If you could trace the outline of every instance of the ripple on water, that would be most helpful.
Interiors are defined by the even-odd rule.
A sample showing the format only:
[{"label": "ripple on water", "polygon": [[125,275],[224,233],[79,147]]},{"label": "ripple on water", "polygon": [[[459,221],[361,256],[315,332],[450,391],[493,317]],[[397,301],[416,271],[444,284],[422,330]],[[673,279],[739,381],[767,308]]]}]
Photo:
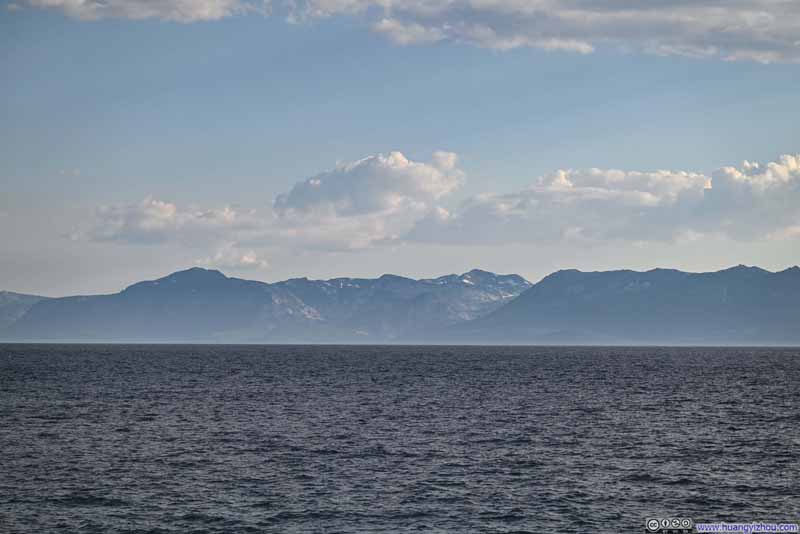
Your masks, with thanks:
[{"label": "ripple on water", "polygon": [[74,532],[185,533],[399,533],[403,532],[610,533],[641,531],[644,517],[677,514],[700,520],[783,519],[800,515],[800,466],[795,448],[800,441],[800,354],[794,349],[455,347],[58,346],[0,346],[0,466],[0,531],[18,533]]}]

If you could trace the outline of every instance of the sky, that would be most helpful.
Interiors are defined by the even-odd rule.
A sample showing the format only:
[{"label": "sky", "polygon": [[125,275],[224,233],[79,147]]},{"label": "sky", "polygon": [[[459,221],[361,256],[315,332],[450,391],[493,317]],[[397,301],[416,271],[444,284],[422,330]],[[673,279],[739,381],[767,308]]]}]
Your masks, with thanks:
[{"label": "sky", "polygon": [[24,0],[0,4],[0,289],[53,296],[113,292],[131,283],[198,265],[221,270],[231,276],[271,281],[295,277],[378,276],[386,272],[421,278],[481,269],[522,275],[533,281],[562,267],[585,270],[673,268],[703,272],[745,263],[777,271],[800,263],[800,3],[781,0],[660,0],[656,3],[609,0],[282,0],[269,3],[226,0]]}]

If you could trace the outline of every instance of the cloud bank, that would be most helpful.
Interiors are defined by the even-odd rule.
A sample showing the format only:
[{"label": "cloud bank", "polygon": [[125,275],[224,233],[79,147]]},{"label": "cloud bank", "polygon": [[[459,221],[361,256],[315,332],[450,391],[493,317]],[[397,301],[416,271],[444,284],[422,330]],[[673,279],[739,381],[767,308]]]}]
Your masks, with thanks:
[{"label": "cloud bank", "polygon": [[362,15],[371,21],[372,29],[401,45],[427,43],[447,40],[500,50],[526,47],[587,54],[602,46],[654,54],[765,62],[800,61],[800,3],[781,0],[731,0],[723,3],[716,0],[673,0],[632,2],[619,0],[306,0],[298,3],[296,10],[309,19],[339,15]]},{"label": "cloud bank", "polygon": [[106,18],[120,18],[132,20],[153,19],[185,23],[217,20],[236,15],[254,12],[268,13],[268,4],[243,0],[27,0],[31,7],[60,9],[67,15],[76,19],[88,21]]},{"label": "cloud bank", "polygon": [[560,170],[540,178],[527,189],[505,194],[487,193],[470,198],[453,212],[442,209],[432,212],[413,229],[408,237],[420,241],[493,244],[510,243],[543,243],[565,240],[589,239],[594,240],[631,240],[662,241],[674,239],[692,226],[693,214],[701,209],[704,194],[712,181],[702,174],[676,171],[643,172],[593,168],[585,170]]},{"label": "cloud bank", "polygon": [[271,205],[260,209],[244,210],[229,206],[217,208],[182,207],[172,202],[149,197],[131,204],[102,206],[95,211],[93,224],[78,235],[91,240],[135,244],[180,243],[188,246],[216,245],[218,252],[203,259],[203,263],[221,265],[239,254],[241,259],[254,254],[253,247],[279,247],[297,250],[342,251],[368,248],[379,243],[398,242],[444,197],[455,191],[463,183],[464,174],[457,166],[457,156],[450,152],[434,152],[429,162],[412,161],[400,152],[373,155],[351,163],[343,164],[298,183],[289,191],[278,196]]},{"label": "cloud bank", "polygon": [[100,206],[96,211],[93,225],[85,235],[96,241],[112,241],[143,244],[150,244],[177,240],[186,242],[201,241],[228,236],[232,232],[251,231],[262,224],[254,212],[237,210],[229,206],[207,209],[190,207],[182,209],[173,203],[148,197],[137,203]]},{"label": "cloud bank", "polygon": [[800,156],[783,155],[777,161],[763,165],[745,161],[740,168],[725,167],[708,176],[698,173],[671,171],[645,172],[597,169],[579,170],[561,170],[541,178],[526,190],[505,194],[488,193],[470,198],[454,212],[438,209],[419,222],[409,235],[409,239],[434,242],[467,244],[536,243],[569,240],[664,242],[714,235],[742,241],[793,237],[800,222]]},{"label": "cloud bank", "polygon": [[500,50],[526,47],[586,54],[602,47],[653,54],[722,59],[728,61],[746,60],[767,63],[800,61],[800,2],[786,0],[665,0],[636,2],[617,0],[288,0],[280,1],[218,0],[27,0],[34,7],[60,9],[68,15],[85,21],[103,18],[154,19],[182,22],[208,21],[254,12],[266,14],[274,11],[292,21],[306,21],[338,16],[356,17],[375,32],[400,45],[426,44],[449,41]]},{"label": "cloud bank", "polygon": [[739,167],[723,167],[709,175],[683,171],[628,171],[611,169],[559,170],[534,180],[527,189],[507,193],[489,192],[469,197],[453,209],[444,204],[465,180],[454,153],[437,151],[428,162],[412,161],[400,152],[391,152],[341,165],[298,183],[262,209],[180,207],[170,202],[149,198],[137,203],[99,207],[90,228],[81,235],[89,240],[135,244],[176,243],[213,250],[199,262],[211,266],[242,268],[267,268],[263,250],[342,252],[405,243],[430,243],[448,246],[572,243],[616,243],[670,242],[719,236],[735,240],[792,239],[800,238],[800,155],[785,155],[765,165],[746,161]]}]

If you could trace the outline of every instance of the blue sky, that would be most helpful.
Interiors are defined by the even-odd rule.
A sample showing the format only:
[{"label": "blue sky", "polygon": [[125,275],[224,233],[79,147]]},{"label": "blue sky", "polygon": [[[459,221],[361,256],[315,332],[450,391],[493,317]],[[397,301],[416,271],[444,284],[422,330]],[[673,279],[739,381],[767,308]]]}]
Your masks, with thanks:
[{"label": "blue sky", "polygon": [[[782,22],[776,3],[736,1],[728,12],[710,11],[719,24],[710,28],[663,24],[650,12],[651,34],[645,40],[623,25],[599,32],[564,23],[557,44],[517,2],[497,0],[490,9],[467,3],[457,10],[420,11],[412,2],[362,10],[352,2],[307,2],[303,20],[287,23],[287,8],[274,4],[272,14],[225,12],[231,1],[182,2],[179,18],[204,17],[216,20],[176,20],[170,0],[155,2],[116,0],[99,16],[89,3],[55,2],[42,9],[41,2],[7,4],[0,14],[1,107],[0,112],[0,288],[49,294],[115,290],[129,282],[197,264],[221,268],[226,273],[267,280],[298,276],[380,275],[383,271],[423,277],[479,267],[537,278],[558,267],[586,269],[676,267],[699,271],[743,262],[778,269],[800,262],[800,173],[788,157],[800,153],[800,23]],[[313,201],[276,205],[281,195],[304,200],[313,188]],[[748,31],[716,30],[756,19]],[[510,25],[507,12],[530,21],[527,25]],[[763,163],[759,169],[745,169],[743,160]],[[454,161],[437,159],[436,151],[451,153]],[[491,39],[469,29],[491,28]],[[730,165],[743,176],[719,171]],[[556,181],[557,170],[574,171]],[[703,29],[702,54],[696,35]]]}]

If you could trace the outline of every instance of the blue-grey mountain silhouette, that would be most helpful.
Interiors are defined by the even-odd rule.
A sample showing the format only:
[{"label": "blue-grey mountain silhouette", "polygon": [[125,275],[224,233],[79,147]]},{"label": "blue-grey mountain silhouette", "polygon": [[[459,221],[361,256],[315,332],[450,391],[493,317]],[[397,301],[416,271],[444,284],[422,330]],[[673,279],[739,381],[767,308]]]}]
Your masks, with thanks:
[{"label": "blue-grey mountain silhouette", "polygon": [[375,279],[339,278],[328,280],[294,279],[272,283],[230,278],[218,271],[194,268],[156,280],[137,283],[116,294],[47,298],[0,292],[0,339],[22,341],[316,343],[619,344],[800,344],[800,267],[773,273],[756,267],[740,266],[712,273],[690,273],[673,270],[586,272],[566,270],[550,274],[534,286],[518,275],[498,275],[477,269],[464,274],[417,280],[388,274]]},{"label": "blue-grey mountain silhouette", "polygon": [[800,342],[800,268],[796,267],[774,273],[759,268],[741,266],[710,273],[690,273],[666,269],[639,272],[627,270],[604,272],[559,271],[548,276],[507,305],[484,317],[452,328],[446,337],[457,342],[503,343],[704,344],[795,344]]},{"label": "blue-grey mountain silhouette", "polygon": [[0,291],[0,332],[14,323],[28,311],[32,306],[38,302],[46,299],[46,297],[18,293],[7,291]]},{"label": "blue-grey mountain silhouette", "polygon": [[116,294],[48,299],[34,304],[3,330],[2,339],[33,341],[220,342],[269,342],[273,343],[334,342],[389,342],[407,340],[423,329],[439,329],[480,317],[498,308],[531,286],[518,275],[502,275],[476,270],[463,274],[420,280],[388,275],[375,279],[338,278],[331,280],[294,279],[271,284],[228,277],[218,271],[194,268],[156,280],[137,283]]}]

